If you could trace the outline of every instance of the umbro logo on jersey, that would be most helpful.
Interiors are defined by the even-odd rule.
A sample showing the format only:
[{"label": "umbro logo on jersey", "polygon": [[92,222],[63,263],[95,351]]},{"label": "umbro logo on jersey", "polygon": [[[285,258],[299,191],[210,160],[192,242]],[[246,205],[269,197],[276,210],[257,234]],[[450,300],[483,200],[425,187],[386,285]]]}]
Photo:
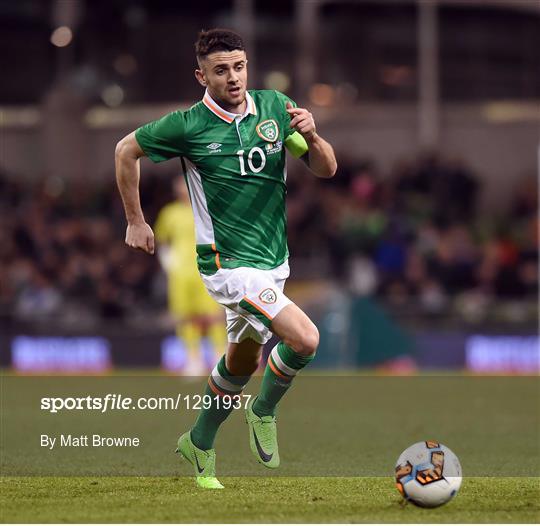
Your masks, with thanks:
[{"label": "umbro logo on jersey", "polygon": [[216,153],[221,151],[220,148],[222,145],[221,143],[217,143],[215,142],[208,145],[207,144],[207,148],[212,152],[210,153]]}]

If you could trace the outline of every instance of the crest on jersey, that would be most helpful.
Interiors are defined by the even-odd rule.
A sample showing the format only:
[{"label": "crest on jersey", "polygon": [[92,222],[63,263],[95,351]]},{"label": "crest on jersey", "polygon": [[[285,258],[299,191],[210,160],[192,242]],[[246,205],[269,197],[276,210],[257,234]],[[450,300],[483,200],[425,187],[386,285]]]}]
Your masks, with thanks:
[{"label": "crest on jersey", "polygon": [[264,290],[259,294],[259,298],[263,303],[268,304],[272,304],[276,303],[277,299],[277,296],[274,290],[270,288],[268,288]]},{"label": "crest on jersey", "polygon": [[257,134],[264,140],[270,142],[274,142],[278,139],[279,135],[279,129],[277,124],[275,120],[270,119],[259,123],[256,127]]}]

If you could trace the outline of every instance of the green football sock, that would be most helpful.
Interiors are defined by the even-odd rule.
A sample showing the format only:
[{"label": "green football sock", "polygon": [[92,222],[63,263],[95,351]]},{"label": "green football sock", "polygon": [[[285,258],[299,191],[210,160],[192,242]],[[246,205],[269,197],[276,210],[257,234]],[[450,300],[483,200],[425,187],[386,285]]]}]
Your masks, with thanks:
[{"label": "green football sock", "polygon": [[211,397],[211,404],[208,409],[202,408],[191,431],[191,440],[196,447],[203,450],[208,450],[213,448],[215,437],[220,426],[233,410],[234,399],[229,403],[224,404],[224,396],[228,396],[233,397],[240,394],[249,380],[249,377],[234,377],[227,369],[225,363],[225,356],[223,356],[213,370],[209,377],[207,386],[204,394]]},{"label": "green football sock", "polygon": [[271,351],[265,370],[260,391],[252,407],[254,413],[259,417],[275,415],[276,406],[289,388],[296,373],[310,363],[313,359],[315,355],[306,356],[299,354],[282,342],[281,342]]}]

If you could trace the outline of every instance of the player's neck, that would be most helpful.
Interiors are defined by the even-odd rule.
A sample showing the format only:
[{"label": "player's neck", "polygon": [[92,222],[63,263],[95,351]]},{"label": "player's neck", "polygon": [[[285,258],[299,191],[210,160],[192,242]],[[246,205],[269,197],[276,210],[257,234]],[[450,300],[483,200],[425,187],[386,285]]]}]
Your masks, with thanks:
[{"label": "player's neck", "polygon": [[224,110],[228,112],[241,115],[245,113],[247,109],[247,99],[245,96],[243,102],[238,105],[233,106],[224,101],[208,92],[211,98]]},{"label": "player's neck", "polygon": [[224,106],[222,102],[218,102],[225,110],[230,112],[231,113],[242,115],[245,113],[247,106],[247,102],[244,98],[244,100],[240,105],[232,107],[225,104]]}]

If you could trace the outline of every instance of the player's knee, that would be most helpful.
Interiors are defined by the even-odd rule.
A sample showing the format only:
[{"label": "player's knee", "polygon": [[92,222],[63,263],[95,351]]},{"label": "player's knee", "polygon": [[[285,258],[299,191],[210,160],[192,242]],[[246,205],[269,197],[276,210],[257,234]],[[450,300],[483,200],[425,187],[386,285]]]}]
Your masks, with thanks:
[{"label": "player's knee", "polygon": [[315,355],[319,342],[319,333],[317,328],[313,324],[310,326],[305,328],[301,333],[296,344],[293,348],[299,354],[307,356]]},{"label": "player's knee", "polygon": [[245,363],[245,374],[247,375],[253,375],[258,368],[260,363],[262,353],[260,353],[256,356],[253,356],[248,359]]},{"label": "player's knee", "polygon": [[232,352],[229,351],[226,362],[228,370],[235,376],[251,376],[257,369],[259,365],[262,353],[262,345],[258,348],[241,349],[246,352],[240,352],[240,349],[236,349]]},{"label": "player's knee", "polygon": [[252,356],[243,359],[231,360],[228,365],[228,368],[232,375],[237,376],[250,376],[255,373],[259,365],[260,357],[256,358]]}]

